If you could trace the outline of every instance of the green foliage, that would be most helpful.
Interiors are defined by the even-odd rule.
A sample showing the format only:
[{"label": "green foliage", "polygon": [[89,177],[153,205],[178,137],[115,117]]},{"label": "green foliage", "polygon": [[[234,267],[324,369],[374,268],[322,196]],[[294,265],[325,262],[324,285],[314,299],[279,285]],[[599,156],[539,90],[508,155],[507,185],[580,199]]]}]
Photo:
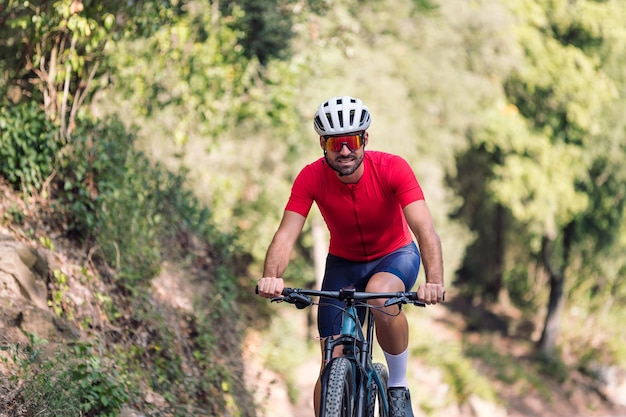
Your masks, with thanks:
[{"label": "green foliage", "polygon": [[[146,387],[162,396],[166,403],[158,406],[157,412],[167,412],[171,415],[183,417],[198,415],[204,413],[211,415],[222,415],[227,405],[227,390],[237,383],[233,373],[241,371],[228,362],[228,357],[238,351],[235,314],[218,303],[209,308],[197,303],[194,313],[179,317],[180,321],[172,320],[174,316],[166,306],[156,304],[147,296],[140,294],[134,298],[131,309],[132,317],[121,318],[116,322],[129,328],[127,335],[133,342],[128,349],[120,344],[115,347],[117,361],[124,364],[124,372],[133,387],[145,389]],[[250,404],[237,404],[234,409],[246,410]],[[224,355],[223,346],[228,346],[229,355]]]},{"label": "green foliage", "polygon": [[[525,48],[527,66],[513,74],[505,84],[508,100],[516,105],[527,124],[530,134],[523,133],[525,129],[512,130],[506,137],[526,137],[527,145],[521,149],[502,149],[504,156],[502,166],[497,168],[500,180],[492,187],[500,191],[496,198],[512,209],[515,217],[530,226],[531,232],[553,236],[576,216],[587,208],[587,195],[581,192],[579,185],[587,180],[592,159],[588,149],[605,139],[597,136],[597,119],[616,96],[615,84],[596,59],[597,43],[592,25],[580,25],[577,9],[592,2],[581,2],[575,6],[567,6],[564,1],[553,4],[538,2],[544,9],[545,19],[539,20],[520,13],[520,17],[529,19],[529,25],[519,27],[519,39]],[[549,27],[558,31],[554,39],[545,35]]]},{"label": "green foliage", "polygon": [[173,19],[181,13],[182,1],[142,2],[87,2],[68,0],[45,2],[35,5],[28,1],[3,1],[0,29],[0,68],[4,69],[7,82],[5,88],[16,103],[26,97],[33,97],[41,101],[50,120],[55,121],[61,128],[61,137],[68,137],[73,131],[75,120],[83,103],[89,100],[94,91],[94,79],[109,70],[105,57],[105,50],[112,45],[115,37],[150,35],[160,23]]},{"label": "green foliage", "polygon": [[209,308],[198,303],[193,314],[177,316],[165,306],[157,304],[144,292],[132,298],[129,315],[109,317],[117,324],[126,328],[122,339],[105,345],[98,342],[72,342],[41,352],[49,343],[30,334],[27,346],[9,345],[0,347],[0,361],[15,366],[10,380],[21,388],[16,401],[6,405],[0,397],[0,406],[6,413],[23,409],[46,416],[75,417],[89,415],[116,416],[122,406],[129,403],[138,404],[143,401],[146,388],[157,393],[167,402],[155,405],[143,404],[144,410],[169,413],[174,416],[187,417],[201,414],[222,415],[226,407],[239,415],[250,415],[251,402],[235,403],[232,396],[243,383],[232,373],[241,372],[240,361],[233,365],[224,357],[223,344],[229,345],[229,356],[239,349],[239,336],[237,332],[236,312],[226,306],[217,303]]},{"label": "green foliage", "polygon": [[[0,346],[0,352],[8,352],[8,357],[3,357],[1,358],[3,362],[11,362],[17,365],[19,372],[26,370],[38,360],[41,347],[47,345],[49,341],[39,338],[36,334],[30,333],[26,335],[28,338],[28,344],[22,347],[19,343]],[[13,380],[19,379],[19,375],[14,374],[9,377]]]},{"label": "green foliage", "polygon": [[146,281],[152,278],[159,269],[160,247],[157,238],[160,220],[158,192],[167,173],[157,167],[152,167],[149,161],[133,149],[133,137],[127,133],[122,125],[114,120],[93,123],[86,121],[77,131],[70,150],[66,155],[56,180],[56,201],[65,215],[69,231],[86,240],[93,239],[98,243],[103,259],[119,270],[119,277],[129,283]]},{"label": "green foliage", "polygon": [[[173,388],[185,383],[184,372],[182,368],[182,357],[179,349],[176,345],[176,340],[174,332],[167,327],[165,315],[151,309],[147,303],[136,304],[136,307],[140,309],[136,313],[137,324],[149,320],[151,328],[147,328],[149,340],[146,339],[145,346],[136,346],[135,354],[137,359],[149,359],[153,364],[152,370],[148,378],[149,385],[157,392],[176,392]],[[137,332],[145,331],[141,327],[137,327]],[[166,398],[171,402],[174,398]]]},{"label": "green foliage", "polygon": [[50,283],[51,289],[50,299],[48,300],[48,304],[56,315],[60,317],[65,316],[71,320],[73,316],[71,309],[67,308],[65,304],[64,296],[69,288],[67,281],[67,276],[62,271],[55,269],[52,274],[53,276]]},{"label": "green foliage", "polygon": [[88,124],[80,130],[84,135],[77,136],[74,142],[74,153],[59,176],[59,197],[69,218],[69,228],[79,235],[97,240],[105,260],[121,270],[121,276],[130,283],[149,280],[158,270],[163,242],[179,238],[181,232],[193,230],[222,249],[221,259],[225,259],[229,249],[229,237],[217,232],[211,220],[211,214],[186,187],[184,174],[172,174],[163,165],[151,163],[143,153],[134,150],[134,136],[128,133],[116,119],[94,125]]},{"label": "green foliage", "polygon": [[433,1],[429,0],[412,0],[415,4],[415,6],[420,12],[425,13],[436,11],[438,9],[438,5]]},{"label": "green foliage", "polygon": [[24,213],[18,205],[12,204],[8,208],[3,215],[2,222],[3,226],[7,222],[15,224],[21,224],[24,220]]},{"label": "green foliage", "polygon": [[[2,24],[0,51],[15,101],[19,101],[24,96],[35,97],[42,101],[49,119],[57,123],[63,136],[71,132],[72,124],[80,106],[90,92],[91,83],[99,68],[100,59],[116,17],[102,8],[92,6],[83,11],[75,9],[72,0],[55,2],[46,2],[36,7],[29,2],[9,1],[4,11],[6,20]],[[26,84],[23,80],[31,81]]]},{"label": "green foliage", "polygon": [[176,245],[163,246],[163,242],[175,242],[189,231],[194,231],[219,249],[218,255],[221,260],[226,261],[231,250],[231,237],[217,232],[211,218],[211,212],[201,204],[185,185],[185,175],[170,173],[163,165],[151,163],[145,155],[134,148],[135,137],[127,131],[121,123],[113,118],[94,123],[87,120],[78,126],[73,142],[67,149],[54,183],[55,202],[63,213],[67,231],[86,242],[95,241],[98,249],[97,254],[118,272],[116,277],[131,288],[149,281],[159,271],[161,258],[165,251],[176,251]]},{"label": "green foliage", "polygon": [[57,130],[48,120],[37,104],[33,101],[16,105],[10,105],[5,99],[0,107],[0,174],[7,178],[14,188],[30,192],[41,189],[42,185],[55,169],[61,145],[56,138]]},{"label": "green foliage", "polygon": [[[613,109],[623,103],[624,81],[614,70],[615,56],[605,53],[616,47],[615,39],[624,39],[624,32],[620,28],[626,8],[620,2],[576,2],[535,0],[523,2],[506,2],[511,13],[517,17],[516,36],[523,53],[520,65],[513,66],[502,83],[505,96],[481,113],[480,121],[468,132],[469,149],[462,152],[457,160],[457,178],[452,183],[466,200],[458,216],[468,223],[479,239],[470,247],[461,274],[475,285],[468,285],[474,295],[493,294],[488,285],[496,282],[508,290],[512,300],[529,312],[548,297],[540,284],[547,282],[546,273],[571,280],[565,284],[601,304],[613,299],[609,292],[622,293],[611,277],[621,277],[624,260],[616,252],[624,215],[623,169],[619,169],[613,158],[623,159],[624,147],[617,144],[623,136],[623,123],[618,122]],[[481,174],[471,178],[465,178],[468,169]],[[607,247],[612,247],[610,260],[602,254]],[[594,291],[605,286],[597,282],[608,283],[609,291]],[[483,279],[494,273],[499,275],[498,280]],[[604,128],[617,122],[618,128]]]},{"label": "green foliage", "polygon": [[117,416],[122,406],[130,400],[130,387],[114,361],[103,355],[100,346],[87,343],[77,343],[71,346],[65,346],[55,352],[54,356],[35,362],[32,355],[48,342],[31,338],[31,343],[27,348],[21,349],[17,345],[13,351],[13,361],[19,365],[17,374],[13,375],[12,379],[21,381],[19,392],[20,405],[14,404],[4,404],[5,411],[17,413],[22,407],[32,414],[50,417],[77,417],[87,415],[95,415],[111,417]]},{"label": "green foliage", "polygon": [[[150,157],[187,174],[187,182],[203,204],[211,208],[213,221],[221,232],[233,235],[246,250],[253,251],[257,260],[265,250],[265,240],[276,224],[284,202],[276,198],[277,192],[284,196],[289,188],[282,173],[283,167],[276,168],[285,158],[292,160],[300,156],[303,142],[299,133],[302,129],[297,108],[299,100],[295,83],[301,68],[299,64],[272,61],[262,68],[256,59],[247,58],[238,37],[239,33],[231,27],[243,16],[235,9],[232,16],[221,16],[217,10],[199,6],[189,8],[189,14],[173,25],[164,27],[151,39],[139,42],[123,42],[112,57],[123,71],[116,73],[116,91],[101,104],[109,112],[116,112],[126,124],[139,126],[137,146]],[[107,105],[112,99],[114,106]]]},{"label": "green foliage", "polygon": [[[319,357],[319,346],[317,342],[303,344],[301,340],[306,338],[305,332],[309,329],[303,326],[306,321],[306,310],[302,311],[289,312],[286,316],[280,315],[273,319],[270,326],[263,335],[264,340],[258,355],[271,370],[283,376],[287,383],[288,394],[291,401],[295,401],[299,394],[296,387],[300,374],[298,368],[302,363],[301,357]],[[277,308],[294,308],[289,305],[284,305]],[[291,316],[298,314],[297,319]]]},{"label": "green foliage", "polygon": [[[563,382],[562,378],[567,375],[567,370],[563,367],[559,368],[557,364],[551,360],[545,359],[534,360],[531,358],[523,360],[499,352],[494,348],[493,343],[485,338],[478,343],[470,343],[466,344],[465,354],[475,361],[480,361],[481,365],[485,366],[492,372],[491,376],[509,386],[521,391],[528,391],[530,387],[538,392],[546,399],[550,399],[551,395],[551,387],[546,383],[545,376],[558,379]],[[555,373],[558,367],[559,373]]]},{"label": "green foliage", "polygon": [[293,21],[291,8],[295,7],[295,2],[291,0],[267,0],[262,2],[253,0],[226,0],[219,4],[225,16],[236,14],[237,9],[241,9],[244,13],[241,19],[233,19],[233,27],[240,35],[241,39],[239,43],[243,46],[247,58],[257,57],[261,64],[265,64],[272,58],[286,59],[289,54],[290,41],[293,36]]},{"label": "green foliage", "polygon": [[553,379],[560,383],[564,383],[570,374],[570,370],[567,366],[561,359],[559,355],[553,356],[546,356],[540,354],[537,362],[539,366],[539,371],[540,373]]},{"label": "green foliage", "polygon": [[[615,328],[614,337],[580,334],[561,340],[586,362],[624,360],[623,307],[626,303],[626,235],[624,159],[624,3],[619,1],[516,0],[435,2],[426,0],[330,2],[326,0],[101,2],[64,0],[42,3],[2,1],[0,23],[0,90],[12,101],[0,110],[0,171],[17,189],[40,190],[48,177],[53,200],[62,209],[64,228],[91,248],[127,293],[139,297],[169,251],[179,251],[190,264],[205,256],[218,266],[209,273],[216,292],[189,322],[194,329],[193,346],[185,346],[200,364],[199,375],[190,376],[174,331],[154,307],[138,306],[129,327],[146,326],[151,344],[136,345],[119,360],[135,388],[147,381],[184,415],[194,402],[180,392],[198,392],[198,398],[218,396],[217,416],[238,383],[230,365],[219,358],[220,336],[215,326],[237,312],[231,307],[245,262],[237,265],[232,255],[245,247],[260,262],[281,214],[295,171],[320,154],[309,120],[315,106],[332,94],[347,93],[362,97],[374,111],[370,148],[400,152],[415,167],[443,236],[448,271],[454,271],[465,244],[445,217],[459,208],[454,218],[476,236],[459,273],[468,279],[461,284],[474,296],[496,299],[503,285],[514,302],[535,316],[545,295],[546,276],[539,257],[542,237],[555,241],[550,261],[571,249],[571,256],[558,264],[569,276],[567,295],[599,329]],[[432,365],[441,365],[456,401],[476,394],[491,398],[494,390],[473,365],[477,359],[501,370],[496,377],[506,382],[536,379],[485,346],[440,352],[421,345]],[[67,361],[82,381],[103,380],[112,363]],[[305,234],[300,242],[288,274],[309,277],[311,241]],[[51,306],[57,314],[70,314],[63,297],[67,283],[59,272],[52,278]],[[98,295],[111,322],[127,320],[116,294]],[[100,408],[105,394],[123,400],[107,380],[92,395],[73,393]],[[91,120],[85,104],[94,104],[95,114],[117,113],[133,134],[116,119]],[[22,222],[26,217],[19,207],[8,207],[1,222]],[[62,376],[56,364],[48,369],[53,379],[33,381],[32,387],[46,387]],[[19,350],[28,369],[39,354]],[[441,177],[450,168],[452,189],[442,188]],[[563,228],[572,226],[574,241],[565,243]],[[196,250],[194,238],[199,237],[208,247]],[[154,373],[140,368],[147,357]],[[274,364],[281,374],[291,369]]]},{"label": "green foliage", "polygon": [[[198,392],[221,392],[225,393],[237,382],[232,368],[227,365],[223,357],[223,352],[219,347],[225,343],[233,343],[229,335],[223,335],[222,341],[216,328],[217,323],[229,323],[234,316],[222,305],[217,305],[199,312],[195,317],[198,335],[195,340],[193,354],[198,364],[200,371],[197,387]],[[228,398],[225,394],[223,397],[213,399],[213,408],[225,408]],[[238,353],[238,347],[231,344],[229,348]],[[244,410],[246,406],[239,403],[238,410]],[[242,356],[235,360],[244,360]],[[230,326],[237,326],[233,322]]]},{"label": "green foliage", "polygon": [[61,379],[66,379],[74,384],[78,384],[76,396],[81,398],[80,408],[83,412],[113,417],[129,399],[126,389],[128,388],[125,379],[114,362],[98,355],[93,350],[93,346],[77,344],[74,348],[74,353],[78,360],[71,368],[61,375]]},{"label": "green foliage", "polygon": [[[450,388],[449,401],[459,404],[465,404],[470,400],[471,396],[476,395],[489,401],[494,401],[496,396],[493,385],[488,376],[482,374],[471,358],[467,357],[463,347],[463,342],[446,342],[439,340],[434,343],[420,339],[416,342],[411,343],[411,354],[421,358],[429,365],[440,367],[443,379]],[[428,405],[428,399],[424,403]]]},{"label": "green foliage", "polygon": [[92,239],[98,242],[103,259],[120,270],[119,277],[129,283],[147,281],[158,272],[160,259],[160,239],[176,239],[176,228],[162,222],[162,218],[179,219],[181,227],[198,230],[208,239],[214,239],[217,247],[228,248],[228,237],[216,232],[210,220],[210,212],[201,206],[184,184],[184,176],[170,173],[162,166],[154,165],[142,154],[134,149],[134,139],[119,122],[112,120],[94,123],[87,120],[81,121],[73,141],[61,151],[59,142],[54,140],[55,130],[42,113],[31,104],[1,107],[2,143],[0,165],[1,171],[15,186],[39,191],[44,179],[56,171],[51,188],[55,202],[65,216],[66,230],[86,241]]},{"label": "green foliage", "polygon": [[626,176],[621,166],[621,162],[617,160],[619,153],[612,155],[610,151],[600,153],[593,162],[589,170],[590,180],[580,185],[580,189],[589,195],[589,208],[581,217],[577,226],[581,241],[590,235],[595,237],[594,242],[596,251],[601,252],[605,250],[609,250],[620,244],[621,233],[616,233],[623,227],[626,204]]},{"label": "green foliage", "polygon": [[[106,110],[120,114],[129,125],[138,125],[143,128],[142,134],[155,138],[165,146],[174,144],[173,155],[179,155],[190,138],[199,136],[206,140],[216,138],[250,115],[250,109],[256,105],[250,102],[250,90],[258,73],[257,65],[245,58],[242,47],[238,42],[238,33],[227,26],[217,12],[200,1],[195,1],[188,14],[173,24],[163,26],[149,39],[127,42],[120,42],[114,54],[109,57],[114,65],[121,70],[115,73],[116,95],[111,98],[115,104],[114,108]],[[151,129],[149,121],[158,121]],[[232,20],[237,21],[241,16],[234,16]],[[124,100],[116,99],[118,93]],[[210,141],[204,147],[212,147]]]}]

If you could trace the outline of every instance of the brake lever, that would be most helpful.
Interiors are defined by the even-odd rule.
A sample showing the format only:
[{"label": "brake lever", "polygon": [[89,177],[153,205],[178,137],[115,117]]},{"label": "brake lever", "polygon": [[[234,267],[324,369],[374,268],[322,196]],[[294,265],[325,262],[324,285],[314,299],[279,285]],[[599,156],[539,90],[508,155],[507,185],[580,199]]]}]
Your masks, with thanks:
[{"label": "brake lever", "polygon": [[398,304],[407,304],[408,302],[408,298],[404,296],[402,297],[394,297],[389,299],[384,303],[384,307],[389,307]]},{"label": "brake lever", "polygon": [[312,299],[309,297],[301,294],[293,293],[288,297],[292,300],[288,301],[293,304],[299,309],[303,309],[313,304]]},{"label": "brake lever", "polygon": [[272,302],[286,302],[294,305],[299,309],[303,309],[309,306],[313,303],[311,298],[302,294],[294,293],[289,294],[291,295],[275,297],[270,300]]},{"label": "brake lever", "polygon": [[391,298],[386,301],[383,307],[387,307],[398,304],[400,307],[404,304],[413,304],[414,306],[421,307],[426,307],[426,303],[420,300],[412,300],[405,296],[401,296],[403,297],[397,297]]}]

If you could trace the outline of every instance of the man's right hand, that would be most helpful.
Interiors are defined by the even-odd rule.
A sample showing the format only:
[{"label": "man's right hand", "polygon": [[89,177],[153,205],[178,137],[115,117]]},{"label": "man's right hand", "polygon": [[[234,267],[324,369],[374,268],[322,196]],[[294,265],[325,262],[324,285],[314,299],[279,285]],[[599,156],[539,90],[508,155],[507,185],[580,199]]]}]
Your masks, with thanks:
[{"label": "man's right hand", "polygon": [[264,277],[259,280],[257,285],[258,289],[258,293],[261,297],[270,299],[272,298],[281,296],[283,288],[285,287],[284,282],[282,278],[272,277]]}]

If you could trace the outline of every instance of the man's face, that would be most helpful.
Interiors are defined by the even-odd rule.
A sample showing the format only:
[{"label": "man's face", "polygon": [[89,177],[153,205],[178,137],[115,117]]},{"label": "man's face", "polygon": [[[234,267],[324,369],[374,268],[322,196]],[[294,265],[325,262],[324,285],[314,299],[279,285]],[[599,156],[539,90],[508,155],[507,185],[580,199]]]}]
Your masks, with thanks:
[{"label": "man's face", "polygon": [[364,154],[364,147],[367,142],[367,133],[363,132],[358,134],[324,137],[321,138],[320,142],[325,152],[326,160],[330,167],[337,172],[341,176],[348,176],[356,172],[363,162]]}]

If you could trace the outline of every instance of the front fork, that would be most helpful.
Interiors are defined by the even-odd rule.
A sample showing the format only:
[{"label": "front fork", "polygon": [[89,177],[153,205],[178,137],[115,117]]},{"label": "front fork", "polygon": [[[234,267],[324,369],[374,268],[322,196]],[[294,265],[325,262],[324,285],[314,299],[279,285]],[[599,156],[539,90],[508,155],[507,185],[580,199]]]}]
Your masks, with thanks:
[{"label": "front fork", "polygon": [[[338,346],[343,346],[343,356],[350,358],[353,365],[353,371],[355,388],[355,392],[358,395],[355,406],[356,416],[364,416],[368,405],[368,386],[372,375],[368,376],[365,371],[367,365],[371,369],[373,369],[373,365],[371,361],[371,345],[373,338],[373,313],[368,309],[367,322],[367,337],[364,337],[362,330],[356,323],[358,322],[356,309],[352,305],[343,313],[342,328],[341,335],[336,337],[331,336],[326,339],[324,345],[324,368],[320,378],[321,388],[320,406],[321,408],[319,416],[325,417],[325,410],[323,406],[327,394],[327,390],[329,374],[330,369],[329,365],[333,358],[334,349]],[[373,378],[379,389],[383,386],[376,374]]]}]

